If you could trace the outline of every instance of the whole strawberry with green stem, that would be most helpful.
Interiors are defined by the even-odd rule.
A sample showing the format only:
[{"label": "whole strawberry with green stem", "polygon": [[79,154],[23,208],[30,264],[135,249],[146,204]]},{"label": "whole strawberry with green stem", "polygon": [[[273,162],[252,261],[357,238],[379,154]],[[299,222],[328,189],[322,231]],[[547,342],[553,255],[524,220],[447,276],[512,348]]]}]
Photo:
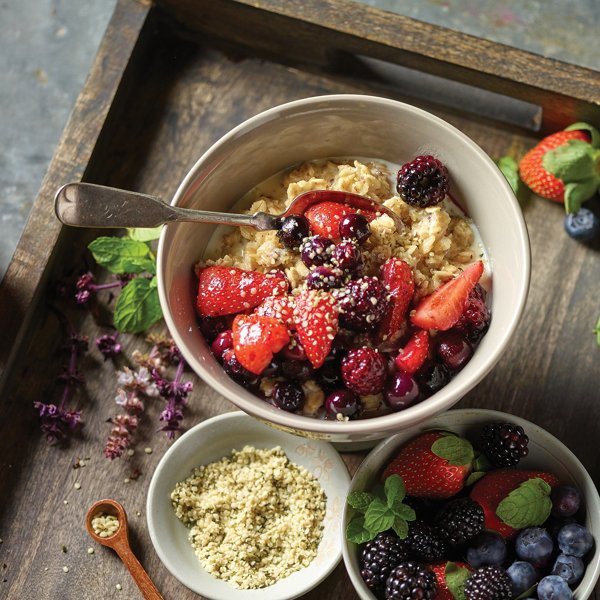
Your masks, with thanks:
[{"label": "whole strawberry with green stem", "polygon": [[578,121],[564,130],[545,137],[519,161],[519,174],[524,183],[537,195],[558,202],[564,202],[566,212],[570,214],[578,213],[581,204],[596,194],[600,187],[600,134],[595,127]]}]

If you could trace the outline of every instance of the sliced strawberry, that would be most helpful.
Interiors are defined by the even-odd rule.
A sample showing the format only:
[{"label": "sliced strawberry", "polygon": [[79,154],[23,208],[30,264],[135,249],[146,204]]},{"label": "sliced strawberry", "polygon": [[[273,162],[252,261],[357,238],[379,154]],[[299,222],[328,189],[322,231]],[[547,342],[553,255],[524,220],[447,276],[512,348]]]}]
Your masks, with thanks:
[{"label": "sliced strawberry", "polygon": [[293,326],[293,314],[295,302],[294,297],[289,295],[280,295],[276,296],[269,296],[256,308],[255,313],[259,315],[277,318],[289,327]]},{"label": "sliced strawberry", "polygon": [[[348,214],[358,212],[356,208],[336,202],[324,201],[310,207],[305,211],[304,215],[308,220],[310,224],[312,234],[323,236],[329,239],[339,239],[339,225],[342,217]],[[366,210],[361,210],[360,213],[364,215],[370,223],[376,216],[374,212]]]},{"label": "sliced strawberry", "polygon": [[410,375],[416,373],[425,362],[428,357],[429,349],[429,334],[427,330],[418,330],[412,336],[408,342],[400,352],[395,359],[396,366],[402,371]]},{"label": "sliced strawberry", "polygon": [[551,486],[557,486],[558,480],[553,474],[535,471],[525,471],[503,468],[488,473],[474,485],[469,496],[483,508],[485,520],[485,528],[495,530],[507,539],[515,536],[518,530],[505,523],[496,513],[498,506],[509,494],[523,483],[531,479],[540,478]]},{"label": "sliced strawberry", "polygon": [[[455,495],[463,489],[465,480],[470,473],[474,455],[473,448],[467,440],[456,436],[434,431],[421,434],[412,440],[402,448],[396,458],[388,465],[383,474],[384,479],[394,474],[398,474],[403,479],[408,496],[427,498],[448,498]],[[452,457],[452,463],[444,456]],[[458,462],[462,464],[452,464]]]},{"label": "sliced strawberry", "polygon": [[296,304],[294,312],[294,320],[296,324],[297,333],[307,357],[314,368],[320,368],[331,349],[332,344],[338,329],[338,322],[339,310],[336,301],[332,295],[327,292],[314,290],[307,290],[300,293],[296,298]]},{"label": "sliced strawberry", "polygon": [[[459,562],[446,562],[429,565],[426,566],[435,574],[437,582],[438,590],[434,600],[455,600],[464,596],[464,583],[473,569],[467,563]],[[449,579],[452,588],[456,587],[457,596],[455,597],[449,587]]]},{"label": "sliced strawberry", "polygon": [[451,328],[459,319],[463,313],[470,293],[483,274],[484,267],[482,261],[476,261],[456,277],[442,285],[430,295],[422,299],[418,305],[411,319],[412,324],[423,329],[447,330]]},{"label": "sliced strawberry", "polygon": [[235,267],[211,266],[203,269],[199,272],[199,280],[197,300],[197,309],[200,316],[216,316],[232,314],[247,310],[256,306],[269,296],[287,293],[288,282],[284,274],[280,270],[265,274],[241,269]]},{"label": "sliced strawberry", "polygon": [[386,340],[399,331],[405,320],[408,309],[413,298],[415,285],[412,269],[406,262],[398,258],[390,258],[384,264],[382,268],[382,274],[384,283],[390,295],[389,307],[378,328],[378,335],[380,340]]},{"label": "sliced strawberry", "polygon": [[235,356],[244,368],[253,373],[259,375],[270,363],[274,354],[288,344],[290,337],[287,328],[279,319],[254,314],[252,315],[239,315],[234,319],[232,331]]}]

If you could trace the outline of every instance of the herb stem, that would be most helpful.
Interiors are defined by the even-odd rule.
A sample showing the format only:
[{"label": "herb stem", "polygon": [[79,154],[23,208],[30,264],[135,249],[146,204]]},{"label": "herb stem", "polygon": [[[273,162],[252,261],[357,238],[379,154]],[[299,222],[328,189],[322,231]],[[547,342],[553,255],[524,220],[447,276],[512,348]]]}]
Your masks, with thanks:
[{"label": "herb stem", "polygon": [[122,287],[122,282],[120,281],[114,281],[114,282],[102,284],[90,284],[89,287],[90,290],[96,292],[103,290],[108,289],[119,287]]}]

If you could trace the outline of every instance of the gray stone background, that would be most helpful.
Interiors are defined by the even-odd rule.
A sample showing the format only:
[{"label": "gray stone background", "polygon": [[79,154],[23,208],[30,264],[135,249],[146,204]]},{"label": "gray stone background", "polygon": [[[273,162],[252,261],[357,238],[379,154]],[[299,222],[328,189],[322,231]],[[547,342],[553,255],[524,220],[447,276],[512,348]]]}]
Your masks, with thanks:
[{"label": "gray stone background", "polygon": [[[115,0],[0,0],[0,278],[4,274],[20,235],[48,164],[78,93],[82,86],[115,4]],[[364,0],[365,3],[429,22],[526,49],[540,54],[600,70],[600,6],[596,0],[435,0]]]}]

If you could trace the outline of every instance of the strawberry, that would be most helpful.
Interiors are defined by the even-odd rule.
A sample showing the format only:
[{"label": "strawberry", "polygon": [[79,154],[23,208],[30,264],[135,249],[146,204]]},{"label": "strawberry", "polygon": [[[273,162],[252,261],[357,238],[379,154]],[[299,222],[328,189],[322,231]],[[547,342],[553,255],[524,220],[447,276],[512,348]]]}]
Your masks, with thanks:
[{"label": "strawberry", "polygon": [[300,293],[296,298],[296,304],[294,312],[294,318],[298,336],[308,359],[315,369],[321,367],[331,348],[333,341],[338,330],[338,322],[339,310],[336,301],[332,295],[327,292],[315,290],[307,290]]},{"label": "strawberry", "polygon": [[[427,565],[430,570],[435,574],[437,582],[437,587],[438,591],[434,600],[455,600],[459,598],[464,598],[464,584],[473,569],[467,563],[459,562],[447,562]],[[455,589],[456,597],[449,588]]]},{"label": "strawberry", "polygon": [[565,183],[543,167],[543,159],[546,153],[566,144],[571,140],[580,140],[589,143],[589,136],[586,132],[579,130],[565,130],[549,135],[542,140],[533,148],[527,152],[519,162],[519,173],[522,180],[533,192],[542,197],[558,202],[564,202]]},{"label": "strawberry", "polygon": [[[339,239],[339,225],[341,220],[345,215],[358,212],[355,208],[341,203],[328,201],[324,201],[310,207],[304,212],[304,216],[308,219],[311,229],[312,235],[320,235],[333,240]],[[377,216],[372,211],[364,210],[360,210],[361,214],[370,222]]]},{"label": "strawberry", "polygon": [[469,441],[454,435],[435,431],[421,434],[402,448],[396,458],[388,465],[383,474],[384,479],[394,474],[398,474],[403,479],[406,489],[406,495],[411,496],[435,499],[452,497],[463,489],[465,481],[471,470],[471,465],[474,458],[474,451]]},{"label": "strawberry", "polygon": [[442,285],[431,294],[420,301],[411,319],[413,325],[425,329],[447,330],[457,323],[464,311],[470,293],[480,279],[484,269],[482,260],[471,265],[456,277]]},{"label": "strawberry", "polygon": [[417,330],[412,336],[408,342],[396,357],[395,362],[398,369],[410,375],[416,373],[421,367],[427,359],[429,351],[429,335],[427,330]]},{"label": "strawberry", "polygon": [[253,271],[249,271],[233,267],[211,266],[200,270],[197,300],[197,311],[201,317],[212,317],[237,313],[255,307],[269,296],[287,293],[288,284],[285,276],[280,270],[265,274]]},{"label": "strawberry", "polygon": [[286,326],[279,319],[254,314],[250,315],[239,314],[235,317],[232,328],[234,353],[237,359],[244,368],[258,376],[271,362],[273,355],[289,343],[290,336]]},{"label": "strawberry", "polygon": [[[552,504],[547,494],[541,492],[535,496],[533,501],[529,500],[527,507],[527,513],[540,515],[539,521],[527,522],[521,527],[513,527],[505,522],[497,513],[499,504],[522,484],[537,478],[541,479],[551,486],[556,486],[559,480],[551,473],[532,471],[524,471],[505,468],[489,472],[475,484],[469,496],[483,508],[485,519],[485,528],[495,530],[507,539],[513,537],[519,529],[535,525],[541,525],[550,514]],[[542,510],[544,502],[547,514],[543,512],[537,514],[537,509]]]},{"label": "strawberry", "polygon": [[279,295],[277,296],[269,296],[255,309],[255,314],[277,318],[289,327],[293,327],[294,297],[289,295]]},{"label": "strawberry", "polygon": [[396,258],[390,258],[384,264],[382,268],[382,273],[383,281],[390,295],[389,307],[381,322],[378,330],[378,334],[381,340],[385,340],[397,332],[405,321],[406,314],[414,294],[414,279],[411,267],[403,260]]}]

